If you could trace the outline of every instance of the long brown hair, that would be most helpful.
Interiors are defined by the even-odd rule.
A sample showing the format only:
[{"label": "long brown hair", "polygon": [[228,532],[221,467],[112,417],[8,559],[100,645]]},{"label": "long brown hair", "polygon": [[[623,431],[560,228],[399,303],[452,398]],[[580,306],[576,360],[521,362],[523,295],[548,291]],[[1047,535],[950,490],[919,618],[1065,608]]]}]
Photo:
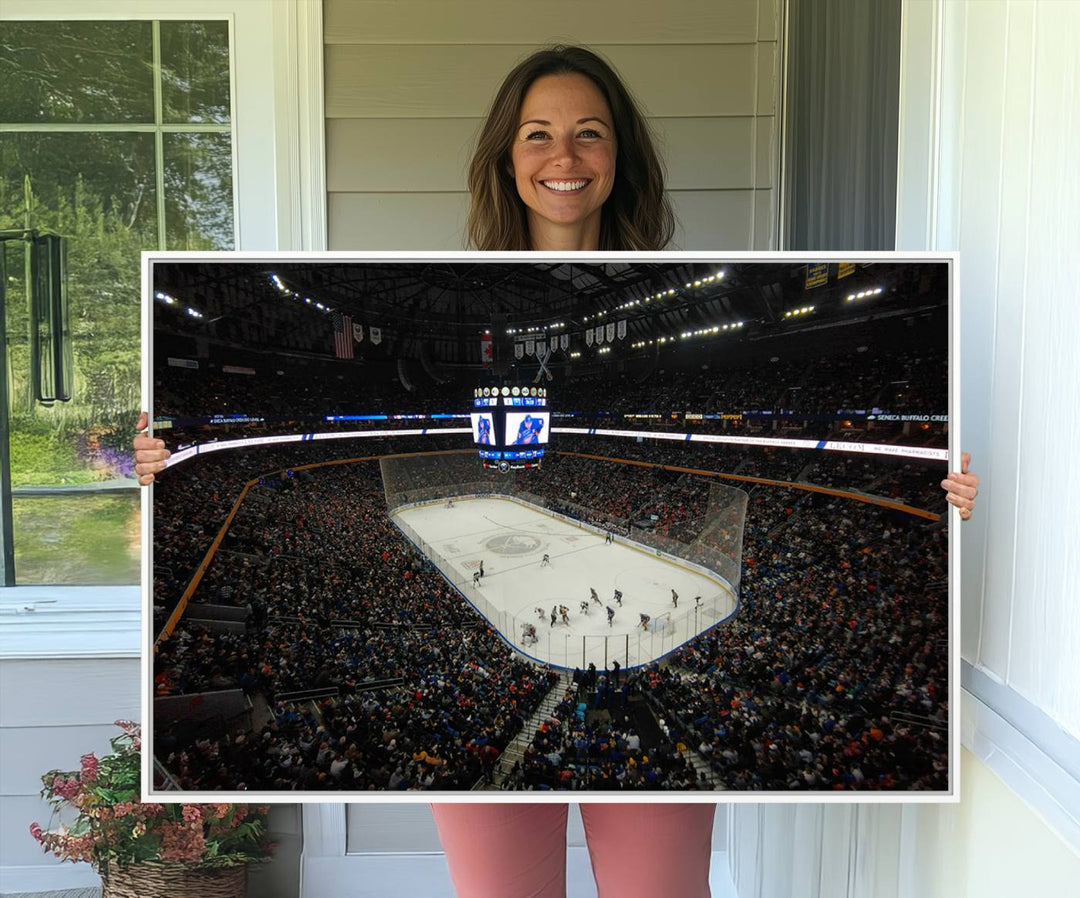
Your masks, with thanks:
[{"label": "long brown hair", "polygon": [[605,98],[612,114],[617,146],[614,184],[602,211],[599,250],[661,250],[672,240],[675,219],[664,191],[664,173],[647,124],[634,99],[610,65],[590,50],[574,46],[555,46],[530,55],[509,73],[496,95],[483,126],[467,175],[471,199],[468,226],[469,246],[482,250],[530,250],[526,213],[510,171],[510,151],[525,93],[539,77],[556,74],[581,74],[594,82]]}]

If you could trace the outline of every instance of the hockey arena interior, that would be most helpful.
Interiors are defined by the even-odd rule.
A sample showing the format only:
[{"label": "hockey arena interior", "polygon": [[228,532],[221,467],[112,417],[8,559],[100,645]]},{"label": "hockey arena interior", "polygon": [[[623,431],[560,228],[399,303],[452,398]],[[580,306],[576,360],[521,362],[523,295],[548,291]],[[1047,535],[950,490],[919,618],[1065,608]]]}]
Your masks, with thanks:
[{"label": "hockey arena interior", "polygon": [[[545,790],[946,791],[950,786],[948,515],[940,483],[948,468],[949,268],[947,263],[644,262],[218,261],[153,261],[153,424],[174,455],[152,489],[152,737],[155,789],[206,792]],[[484,414],[505,402],[505,434],[492,440]]]}]

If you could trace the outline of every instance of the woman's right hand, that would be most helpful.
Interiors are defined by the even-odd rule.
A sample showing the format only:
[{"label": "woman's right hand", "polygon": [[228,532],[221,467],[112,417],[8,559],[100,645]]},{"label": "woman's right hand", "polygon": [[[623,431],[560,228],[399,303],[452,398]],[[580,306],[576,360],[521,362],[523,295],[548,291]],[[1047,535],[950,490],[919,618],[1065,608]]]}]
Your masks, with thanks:
[{"label": "woman's right hand", "polygon": [[137,427],[138,432],[133,441],[133,447],[135,454],[135,469],[140,486],[146,486],[153,482],[156,474],[166,470],[166,460],[172,455],[165,447],[164,441],[143,434],[148,428],[148,414],[144,410],[140,415]]}]

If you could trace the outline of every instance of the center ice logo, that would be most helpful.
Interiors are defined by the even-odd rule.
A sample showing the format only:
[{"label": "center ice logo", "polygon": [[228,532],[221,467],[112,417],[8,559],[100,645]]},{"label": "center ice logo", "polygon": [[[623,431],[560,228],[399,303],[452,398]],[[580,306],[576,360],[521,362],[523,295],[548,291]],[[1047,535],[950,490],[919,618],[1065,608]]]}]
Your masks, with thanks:
[{"label": "center ice logo", "polygon": [[484,544],[486,549],[496,554],[507,555],[522,555],[536,552],[541,548],[542,544],[538,538],[530,535],[512,534],[493,537]]}]

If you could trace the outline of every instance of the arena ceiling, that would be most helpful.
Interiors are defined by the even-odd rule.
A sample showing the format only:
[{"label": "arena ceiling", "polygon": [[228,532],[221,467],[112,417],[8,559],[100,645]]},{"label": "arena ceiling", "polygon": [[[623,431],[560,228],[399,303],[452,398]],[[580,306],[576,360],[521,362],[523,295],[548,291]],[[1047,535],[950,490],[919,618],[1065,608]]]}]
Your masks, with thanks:
[{"label": "arena ceiling", "polygon": [[[243,332],[252,350],[275,350],[275,336],[285,329],[309,326],[325,330],[332,310],[351,317],[357,324],[381,329],[381,357],[426,357],[444,363],[467,364],[477,356],[478,336],[490,329],[498,343],[513,342],[527,335],[580,334],[598,324],[627,320],[626,347],[667,335],[742,322],[739,340],[852,323],[860,318],[905,315],[948,307],[945,263],[862,263],[848,276],[837,277],[837,263],[831,263],[825,284],[807,289],[807,265],[793,262],[619,262],[603,263],[455,261],[322,261],[294,260],[271,264],[264,262],[154,262],[153,287],[177,300],[171,307],[155,302],[155,330],[228,341],[237,339],[235,322],[246,322]],[[857,309],[844,301],[850,293],[880,287],[883,292]],[[786,313],[813,305],[815,312],[792,317]]]}]

